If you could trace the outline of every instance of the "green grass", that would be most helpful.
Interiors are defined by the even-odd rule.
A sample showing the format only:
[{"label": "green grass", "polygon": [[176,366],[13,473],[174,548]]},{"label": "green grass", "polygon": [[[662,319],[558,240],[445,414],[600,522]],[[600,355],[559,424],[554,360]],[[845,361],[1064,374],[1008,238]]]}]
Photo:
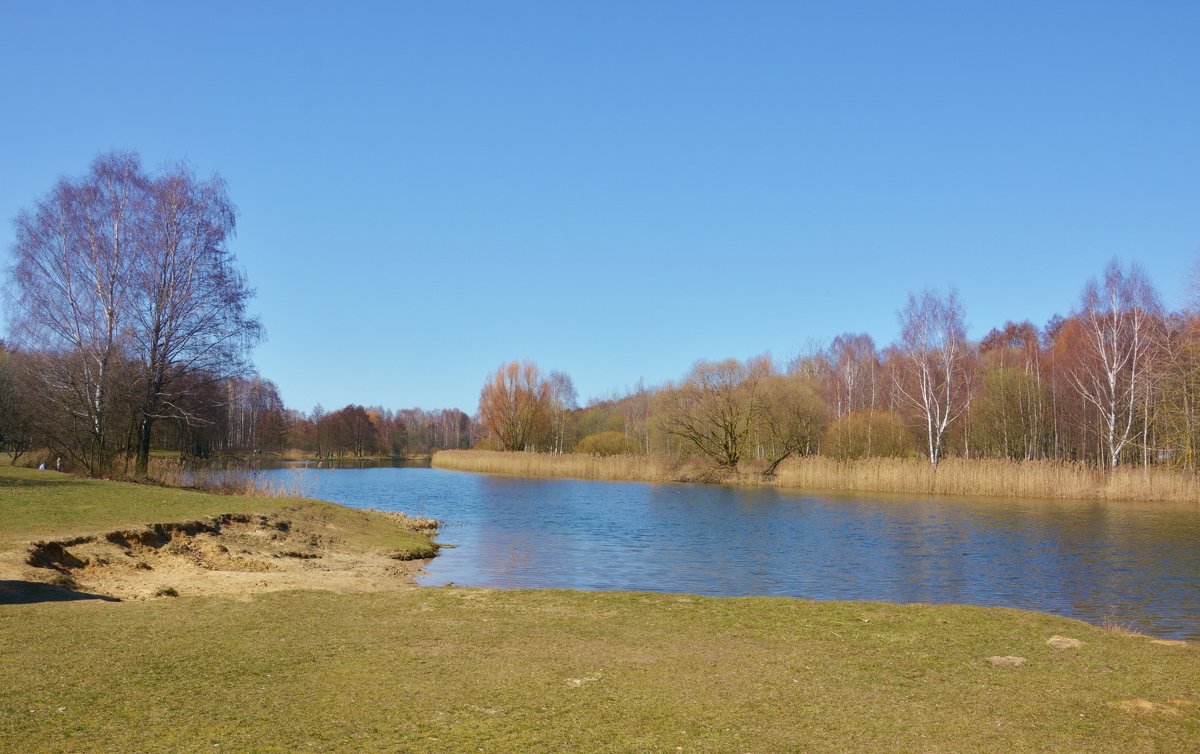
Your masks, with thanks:
[{"label": "green grass", "polygon": [[[0,605],[0,750],[31,752],[317,751],[838,752],[1182,752],[1200,749],[1200,647],[1163,645],[1040,613],[967,607],[804,601],[776,598],[706,598],[656,594],[434,588],[348,594],[299,590],[247,597],[182,597],[124,604],[89,600]],[[388,545],[394,533],[385,518],[309,501],[227,497],[0,470],[0,531],[9,542],[41,527],[58,532],[224,512],[279,506],[353,531],[356,543]],[[1084,641],[1078,649],[1052,649],[1045,641],[1056,633]],[[992,666],[993,655],[1027,658],[1019,667]]]},{"label": "green grass", "polygon": [[429,550],[429,540],[425,535],[404,530],[388,518],[322,501],[268,497],[237,497],[144,484],[87,479],[48,471],[3,467],[0,471],[0,552],[22,549],[34,539],[60,539],[100,533],[154,523],[190,520],[225,513],[285,514],[291,520],[320,523],[337,528],[339,536],[354,547],[396,550]]},{"label": "green grass", "polygon": [[[1071,752],[1195,751],[1200,743],[1200,715],[1183,701],[1200,701],[1200,656],[1194,647],[1168,647],[1035,613],[976,608],[806,602],[777,598],[711,599],[649,594],[426,589],[402,592],[343,595],[313,592],[278,593],[244,601],[189,597],[135,604],[51,603],[0,607],[0,749],[27,751],[606,751],[776,752],[780,751]],[[1141,715],[1119,709],[1120,702],[1138,698],[1168,705],[1171,711]],[[1079,650],[1054,650],[1044,643],[1054,633],[1083,639]],[[990,654],[1027,657],[1021,667],[994,667],[985,661]]]}]

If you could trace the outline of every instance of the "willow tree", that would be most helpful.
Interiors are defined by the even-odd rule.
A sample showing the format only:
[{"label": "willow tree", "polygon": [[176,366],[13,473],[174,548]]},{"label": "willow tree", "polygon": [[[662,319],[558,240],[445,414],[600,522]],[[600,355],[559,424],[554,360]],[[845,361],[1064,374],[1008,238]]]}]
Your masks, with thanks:
[{"label": "willow tree", "polygon": [[480,421],[490,440],[501,450],[534,450],[542,444],[549,445],[551,433],[551,388],[535,363],[528,361],[520,363],[513,361],[498,368],[482,389],[479,404]]},{"label": "willow tree", "polygon": [[1187,315],[1177,314],[1167,318],[1159,332],[1157,346],[1156,388],[1159,396],[1160,440],[1172,462],[1194,472],[1200,465],[1200,314]]},{"label": "willow tree", "polygon": [[773,374],[762,378],[758,386],[759,402],[754,421],[754,432],[758,457],[767,464],[762,475],[769,477],[775,474],[780,464],[791,456],[816,454],[822,433],[829,422],[829,411],[814,380],[800,376]]},{"label": "willow tree", "polygon": [[656,413],[663,431],[687,449],[715,461],[719,466],[734,469],[751,446],[750,439],[763,408],[762,382],[770,373],[769,359],[760,358],[742,362],[732,359],[716,362],[698,361],[680,384],[660,391],[656,397]]}]

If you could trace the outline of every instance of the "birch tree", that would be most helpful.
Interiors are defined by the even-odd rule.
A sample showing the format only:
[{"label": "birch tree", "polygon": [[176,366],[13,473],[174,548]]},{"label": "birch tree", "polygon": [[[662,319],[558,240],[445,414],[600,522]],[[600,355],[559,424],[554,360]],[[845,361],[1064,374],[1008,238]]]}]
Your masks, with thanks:
[{"label": "birch tree", "polygon": [[874,342],[867,333],[856,334],[846,333],[835,338],[830,347],[830,363],[833,386],[833,406],[835,418],[839,418],[853,411],[874,410],[876,399],[876,378],[879,368],[878,358]]},{"label": "birch tree", "polygon": [[[42,356],[42,399],[69,418],[66,435],[86,426],[86,443],[59,436],[64,447],[92,474],[108,473],[115,453],[130,443],[114,444],[113,401],[117,392],[137,391],[137,470],[145,474],[155,420],[168,417],[189,421],[203,421],[192,400],[199,385],[241,372],[250,346],[259,338],[260,326],[245,310],[253,293],[245,284],[226,245],[234,230],[234,211],[220,178],[199,181],[183,166],[152,178],[144,173],[136,153],[111,153],[97,158],[82,181],[62,180],[47,196],[17,218],[16,262],[12,275],[16,329],[23,341]],[[133,368],[118,381],[114,369]]]},{"label": "birch tree", "polygon": [[1081,332],[1077,362],[1069,371],[1069,380],[1084,401],[1099,413],[1101,438],[1106,454],[1106,465],[1112,469],[1119,465],[1122,452],[1133,437],[1139,397],[1149,376],[1148,363],[1153,345],[1151,329],[1160,309],[1157,296],[1141,268],[1135,264],[1126,271],[1114,260],[1106,267],[1102,282],[1092,278],[1085,287],[1076,316]]},{"label": "birch tree", "polygon": [[562,454],[566,443],[567,427],[572,412],[578,407],[577,400],[577,391],[570,376],[565,373],[551,370],[547,380],[549,395],[550,409],[552,416],[553,447],[554,454]]},{"label": "birch tree", "polygon": [[919,296],[910,294],[907,304],[899,313],[903,359],[896,385],[898,392],[918,413],[925,429],[928,458],[935,471],[943,454],[943,441],[947,428],[967,410],[971,399],[970,366],[971,348],[966,340],[963,308],[955,292],[942,296],[927,289]]},{"label": "birch tree", "polygon": [[20,344],[41,351],[37,376],[38,400],[67,418],[50,437],[93,475],[110,473],[115,452],[113,417],[115,399],[124,385],[115,378],[130,337],[130,302],[149,190],[136,155],[112,154],[97,158],[82,181],[60,180],[50,193],[16,218],[15,264],[11,271],[14,331]]},{"label": "birch tree", "polygon": [[188,411],[183,401],[185,377],[201,373],[213,381],[244,372],[249,348],[260,339],[261,324],[247,313],[247,304],[253,293],[234,264],[234,257],[226,243],[236,230],[235,212],[224,183],[219,177],[199,181],[186,166],[179,166],[149,183],[150,207],[144,222],[143,246],[134,266],[134,289],[131,301],[133,344],[145,371],[142,379],[137,447],[137,471],[146,474],[153,425],[158,419],[175,418],[190,424],[204,420]]}]

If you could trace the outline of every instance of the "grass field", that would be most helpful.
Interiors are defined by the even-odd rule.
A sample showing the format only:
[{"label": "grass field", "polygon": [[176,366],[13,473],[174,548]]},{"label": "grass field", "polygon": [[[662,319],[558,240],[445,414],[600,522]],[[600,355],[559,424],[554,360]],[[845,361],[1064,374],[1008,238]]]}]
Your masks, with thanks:
[{"label": "grass field", "polygon": [[695,460],[677,465],[657,456],[633,455],[597,456],[591,455],[456,450],[435,452],[431,465],[450,470],[530,476],[656,482],[679,481],[707,481],[746,486],[770,486],[818,491],[846,491],[1026,498],[1200,503],[1200,477],[1168,469],[1131,467],[1108,471],[1082,464],[1045,461],[1022,462],[990,459],[945,459],[936,472],[922,459],[869,458],[845,462],[823,457],[790,458],[780,465],[774,478],[764,479],[751,464],[745,464],[735,473]]},{"label": "grass field", "polygon": [[[186,598],[129,604],[85,602],[0,607],[0,745],[9,751],[663,751],[1186,752],[1200,747],[1200,655],[1194,647],[1166,646],[1039,614],[991,609],[805,602],[783,599],[713,599],[647,594],[429,589],[389,593],[284,592],[252,599]],[[1054,649],[1045,643],[1053,634],[1081,639],[1078,649]],[[992,665],[988,656],[1023,656],[1020,666]]]},{"label": "grass field", "polygon": [[285,514],[293,518],[319,519],[325,526],[334,526],[358,547],[425,547],[428,537],[395,528],[387,519],[323,501],[276,497],[249,497],[224,495],[153,485],[87,479],[53,472],[0,466],[0,552],[18,549],[33,539],[62,539],[123,529],[151,523],[184,521],[228,513]]},{"label": "grass field", "polygon": [[54,472],[14,467],[0,467],[0,551],[12,549],[31,539],[62,538],[111,530],[152,522],[177,521],[230,512],[233,507],[246,512],[271,513],[295,502],[281,498],[235,498],[167,487],[87,479]]},{"label": "grass field", "polygon": [[[667,594],[417,588],[360,593],[305,590],[112,602],[89,600],[0,604],[0,750],[30,752],[120,751],[683,752],[1184,752],[1200,750],[1200,652],[1196,645],[1165,644],[1035,612],[970,607],[803,601],[778,598],[707,598]],[[315,517],[346,515],[304,501],[230,497],[62,478],[51,481],[0,468],[0,535],[10,544],[33,532],[70,531],[210,512],[300,506]],[[1079,646],[1058,649],[1046,642],[1056,635],[1081,641]]]}]

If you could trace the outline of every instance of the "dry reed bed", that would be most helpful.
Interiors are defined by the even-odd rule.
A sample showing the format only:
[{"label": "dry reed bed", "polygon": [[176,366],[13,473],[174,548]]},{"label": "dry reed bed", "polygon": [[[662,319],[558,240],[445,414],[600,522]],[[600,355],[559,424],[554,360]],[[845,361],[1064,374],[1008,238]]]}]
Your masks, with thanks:
[{"label": "dry reed bed", "polygon": [[222,469],[188,465],[181,461],[172,459],[150,459],[146,477],[154,481],[168,486],[195,489],[216,494],[252,497],[301,497],[301,492],[298,480],[284,482],[268,479],[254,470],[237,468]]},{"label": "dry reed bed", "polygon": [[603,457],[590,455],[477,451],[440,451],[433,456],[432,466],[444,469],[525,476],[659,482],[674,481],[712,481],[729,484],[818,490],[1061,499],[1200,503],[1200,479],[1187,473],[1158,468],[1127,467],[1110,472],[1083,464],[1045,461],[1027,461],[947,459],[941,463],[936,473],[921,459],[874,458],[846,461],[817,457],[790,459],[781,465],[775,477],[767,480],[752,470],[722,473],[696,463],[682,464],[654,456],[622,455]]},{"label": "dry reed bed", "polygon": [[434,467],[460,471],[539,477],[563,477],[615,481],[640,481],[653,482],[670,481],[675,478],[674,468],[655,456],[635,455],[602,456],[586,454],[565,454],[510,452],[471,450],[448,450],[435,452],[431,462]]}]

